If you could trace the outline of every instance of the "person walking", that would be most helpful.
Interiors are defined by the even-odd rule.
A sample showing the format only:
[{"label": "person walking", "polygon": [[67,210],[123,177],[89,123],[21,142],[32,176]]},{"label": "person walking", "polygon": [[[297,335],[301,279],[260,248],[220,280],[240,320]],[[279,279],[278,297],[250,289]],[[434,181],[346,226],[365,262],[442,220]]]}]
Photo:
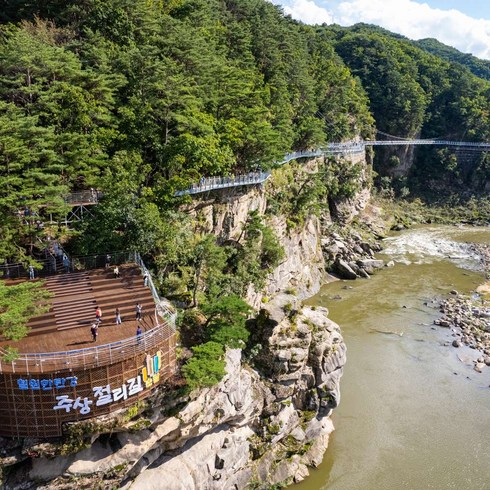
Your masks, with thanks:
[{"label": "person walking", "polygon": [[142,339],[142,330],[140,325],[139,324],[136,331],[136,335],[137,343],[140,344]]},{"label": "person walking", "polygon": [[29,279],[32,280],[35,278],[34,267],[31,265],[29,265]]},{"label": "person walking", "polygon": [[96,320],[97,323],[101,323],[102,319],[102,311],[100,307],[98,306],[96,306],[95,314]]},{"label": "person walking", "polygon": [[105,258],[105,268],[109,268],[111,260],[111,255],[109,254],[107,254]]},{"label": "person walking", "polygon": [[117,265],[114,269],[114,277],[116,278],[120,278],[120,274],[118,266]]},{"label": "person walking", "polygon": [[117,306],[116,308],[115,313],[115,321],[116,325],[118,325],[122,323],[121,314],[120,315],[120,310]]},{"label": "person walking", "polygon": [[91,327],[91,331],[93,342],[96,342],[98,333],[98,327],[96,323],[93,323]]},{"label": "person walking", "polygon": [[148,286],[149,277],[149,273],[148,270],[145,270],[143,277],[144,281],[144,285],[145,287]]},{"label": "person walking", "polygon": [[141,320],[142,312],[142,307],[140,303],[137,303],[135,308],[136,312],[136,320],[139,321]]},{"label": "person walking", "polygon": [[70,261],[67,255],[63,253],[63,255],[62,260],[65,271],[66,272],[70,272]]}]

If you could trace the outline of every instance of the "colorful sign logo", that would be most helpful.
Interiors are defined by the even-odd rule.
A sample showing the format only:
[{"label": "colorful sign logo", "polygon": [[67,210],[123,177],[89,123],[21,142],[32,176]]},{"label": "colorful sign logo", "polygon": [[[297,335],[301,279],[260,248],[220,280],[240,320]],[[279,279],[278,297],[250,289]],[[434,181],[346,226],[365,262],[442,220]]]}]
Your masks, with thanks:
[{"label": "colorful sign logo", "polygon": [[162,366],[162,352],[158,351],[154,356],[147,355],[145,365],[142,369],[141,374],[146,388],[148,388],[155,384],[159,382],[160,378],[160,370]]}]

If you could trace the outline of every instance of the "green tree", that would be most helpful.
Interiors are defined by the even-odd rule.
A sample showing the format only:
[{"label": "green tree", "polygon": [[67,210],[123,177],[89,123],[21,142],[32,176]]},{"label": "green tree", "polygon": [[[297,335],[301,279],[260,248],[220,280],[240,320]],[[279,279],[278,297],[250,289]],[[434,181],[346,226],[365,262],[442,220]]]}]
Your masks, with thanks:
[{"label": "green tree", "polygon": [[215,342],[208,342],[192,348],[193,353],[193,357],[189,359],[182,369],[185,378],[188,384],[191,389],[201,388],[214,385],[222,379],[225,373],[225,369],[224,350],[223,346]]},{"label": "green tree", "polygon": [[224,278],[223,271],[225,267],[227,258],[225,250],[216,243],[216,238],[212,235],[205,235],[197,241],[194,247],[192,259],[193,274],[192,295],[192,306],[198,306],[198,292],[201,291],[211,297],[219,296],[222,290],[221,288]]},{"label": "green tree", "polygon": [[21,339],[27,335],[29,331],[27,324],[30,318],[42,314],[50,308],[45,302],[51,295],[48,291],[42,288],[42,283],[38,282],[26,282],[15,285],[11,285],[7,286],[4,282],[0,282],[0,332],[6,339],[15,341]]},{"label": "green tree", "polygon": [[203,312],[207,317],[206,328],[209,332],[208,336],[210,340],[232,348],[244,348],[249,337],[249,333],[245,325],[246,320],[251,311],[251,307],[242,299],[236,295],[226,295],[210,301],[203,304],[201,308]]}]

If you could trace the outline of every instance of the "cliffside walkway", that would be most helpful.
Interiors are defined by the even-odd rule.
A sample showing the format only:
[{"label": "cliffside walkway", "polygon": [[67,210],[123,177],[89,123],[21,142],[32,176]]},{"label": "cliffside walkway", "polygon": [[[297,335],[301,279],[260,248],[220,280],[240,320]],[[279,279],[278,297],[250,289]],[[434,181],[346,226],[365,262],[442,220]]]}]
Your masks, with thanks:
[{"label": "cliffside walkway", "polygon": [[[245,174],[235,176],[215,177],[210,177],[204,178],[198,183],[193,184],[187,189],[175,192],[175,196],[189,195],[196,194],[219,189],[236,187],[248,185],[255,185],[264,183],[271,176],[271,170],[260,172],[252,172]],[[327,155],[346,155],[350,154],[361,153],[365,151],[364,145],[357,143],[331,143],[326,148],[322,149],[307,151],[300,151],[286,154],[281,161],[273,163],[276,165],[283,165],[293,160],[305,158],[312,158]]]},{"label": "cliffside walkway", "polygon": [[[370,140],[355,142],[330,143],[325,147],[315,150],[293,152],[285,155],[281,161],[273,163],[276,165],[282,165],[294,160],[324,156],[343,156],[364,153],[367,146],[407,146],[430,145],[456,147],[461,147],[483,151],[490,151],[490,143],[476,142],[467,142],[446,140],[430,139],[420,139],[406,140],[401,139],[397,140]],[[252,172],[247,174],[219,177],[221,176],[203,178],[197,183],[192,184],[189,188],[175,192],[175,196],[192,195],[222,189],[242,186],[263,184],[271,176],[271,171]]]}]

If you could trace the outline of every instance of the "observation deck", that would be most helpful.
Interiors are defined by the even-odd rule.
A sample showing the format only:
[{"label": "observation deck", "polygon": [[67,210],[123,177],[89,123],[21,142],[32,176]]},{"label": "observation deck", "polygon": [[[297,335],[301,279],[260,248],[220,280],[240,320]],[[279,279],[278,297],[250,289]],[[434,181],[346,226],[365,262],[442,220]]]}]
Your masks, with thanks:
[{"label": "observation deck", "polygon": [[[133,261],[119,265],[120,278],[114,277],[114,266],[90,269],[90,260],[81,261],[86,269],[47,277],[43,286],[54,295],[48,300],[49,311],[30,320],[28,324],[31,330],[26,338],[16,342],[0,341],[0,351],[7,344],[18,349],[20,355],[12,362],[0,361],[0,435],[19,437],[53,437],[61,435],[63,423],[99,416],[130,406],[147,397],[155,386],[172,375],[175,369],[175,351],[176,339],[172,312],[161,303],[150,277],[145,281],[142,272],[144,265],[136,253]],[[95,310],[98,305],[102,310],[102,321],[99,327],[97,341],[93,342],[90,328],[95,320]],[[122,323],[117,325],[115,321],[115,307],[120,309]],[[142,306],[141,321],[136,319],[136,303]],[[13,285],[21,280],[8,280]],[[136,333],[138,325],[141,329],[140,335]],[[96,259],[91,266],[99,265]]]}]

